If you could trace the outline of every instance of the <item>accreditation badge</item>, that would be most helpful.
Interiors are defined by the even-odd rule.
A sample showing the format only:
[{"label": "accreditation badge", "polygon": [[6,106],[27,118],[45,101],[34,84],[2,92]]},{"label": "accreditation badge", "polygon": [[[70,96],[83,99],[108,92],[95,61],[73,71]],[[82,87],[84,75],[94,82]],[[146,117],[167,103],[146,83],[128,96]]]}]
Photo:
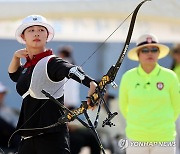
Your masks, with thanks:
[{"label": "accreditation badge", "polygon": [[159,82],[156,84],[158,89],[161,90],[164,88],[164,83],[160,82]]}]

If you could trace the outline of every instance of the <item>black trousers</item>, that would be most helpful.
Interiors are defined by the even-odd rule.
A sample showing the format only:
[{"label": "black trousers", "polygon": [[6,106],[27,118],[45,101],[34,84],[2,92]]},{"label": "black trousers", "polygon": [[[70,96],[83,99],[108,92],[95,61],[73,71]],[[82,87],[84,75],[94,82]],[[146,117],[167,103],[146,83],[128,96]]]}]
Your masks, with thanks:
[{"label": "black trousers", "polygon": [[68,139],[67,137],[63,138],[65,137],[62,138],[62,134],[58,133],[46,133],[48,134],[44,134],[32,137],[24,140],[23,138],[18,149],[18,154],[70,154],[70,152],[68,143]]},{"label": "black trousers", "polygon": [[72,131],[69,132],[70,136],[70,142],[71,154],[79,154],[80,151],[82,147],[87,146],[91,147],[90,148],[91,154],[100,154],[100,148],[98,142],[97,143],[96,139],[90,130],[82,128],[82,130],[80,127],[79,129]]}]

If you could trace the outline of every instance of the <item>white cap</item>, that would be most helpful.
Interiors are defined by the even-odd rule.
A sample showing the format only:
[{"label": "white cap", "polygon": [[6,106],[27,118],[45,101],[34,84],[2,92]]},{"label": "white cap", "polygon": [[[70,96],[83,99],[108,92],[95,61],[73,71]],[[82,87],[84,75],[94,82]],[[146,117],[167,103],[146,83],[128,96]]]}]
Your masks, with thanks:
[{"label": "white cap", "polygon": [[136,47],[132,49],[128,52],[128,58],[132,60],[138,61],[139,60],[137,52],[140,48],[148,46],[156,46],[158,47],[160,52],[159,55],[158,59],[160,59],[166,56],[167,54],[168,56],[169,51],[169,47],[161,44],[159,44],[159,42],[156,36],[152,34],[145,34],[141,36],[140,36],[138,40],[137,39]]},{"label": "white cap", "polygon": [[39,25],[44,27],[48,30],[49,36],[48,34],[47,42],[53,39],[54,35],[54,30],[52,26],[48,24],[46,18],[42,17],[44,16],[36,15],[31,15],[23,19],[22,23],[21,24],[17,29],[15,35],[16,38],[18,42],[25,44],[26,44],[24,40],[22,39],[21,35],[25,29],[31,26]]},{"label": "white cap", "polygon": [[0,82],[0,93],[6,93],[7,92],[7,88]]}]

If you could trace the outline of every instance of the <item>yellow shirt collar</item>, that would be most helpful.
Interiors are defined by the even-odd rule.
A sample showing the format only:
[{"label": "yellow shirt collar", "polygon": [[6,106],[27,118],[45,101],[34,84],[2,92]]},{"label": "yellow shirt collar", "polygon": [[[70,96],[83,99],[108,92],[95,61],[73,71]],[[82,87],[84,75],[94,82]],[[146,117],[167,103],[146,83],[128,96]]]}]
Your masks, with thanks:
[{"label": "yellow shirt collar", "polygon": [[152,70],[153,71],[149,73],[149,74],[145,72],[140,64],[139,65],[137,70],[139,75],[142,76],[146,76],[150,77],[151,76],[155,76],[159,74],[161,67],[157,62],[155,68]]}]

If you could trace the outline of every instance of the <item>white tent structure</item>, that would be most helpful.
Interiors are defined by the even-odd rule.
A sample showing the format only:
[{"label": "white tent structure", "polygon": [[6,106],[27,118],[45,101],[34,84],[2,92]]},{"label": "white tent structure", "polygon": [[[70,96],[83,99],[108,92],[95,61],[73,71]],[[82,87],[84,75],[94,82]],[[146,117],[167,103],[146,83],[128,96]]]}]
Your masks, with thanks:
[{"label": "white tent structure", "polygon": [[[17,27],[21,19],[31,14],[40,14],[46,17],[50,20],[52,24],[55,28],[56,33],[55,38],[57,40],[64,40],[87,41],[102,41],[106,39],[122,22],[135,8],[141,1],[139,0],[0,0],[0,38],[10,38],[14,39],[14,34]],[[153,0],[148,2],[147,2],[141,7],[137,17],[137,19],[132,39],[136,38],[143,33],[151,32],[156,34],[161,41],[176,42],[180,41],[180,0]],[[129,25],[130,17],[119,29],[117,33],[109,40],[112,41],[121,41],[125,39]]]}]

